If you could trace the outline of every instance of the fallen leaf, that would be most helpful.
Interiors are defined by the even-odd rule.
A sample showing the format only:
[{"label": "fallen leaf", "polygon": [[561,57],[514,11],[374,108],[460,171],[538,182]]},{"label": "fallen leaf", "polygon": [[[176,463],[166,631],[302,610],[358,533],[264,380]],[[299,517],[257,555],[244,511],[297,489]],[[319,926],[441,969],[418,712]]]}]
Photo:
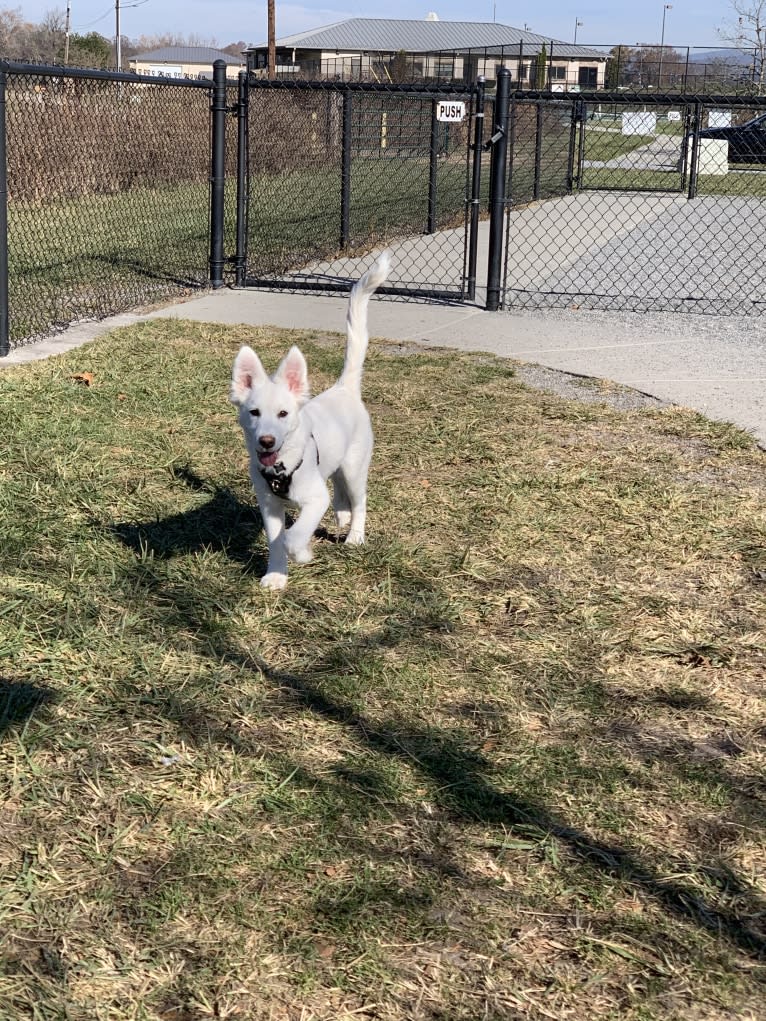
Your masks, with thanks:
[{"label": "fallen leaf", "polygon": [[71,377],[72,381],[88,386],[92,385],[94,378],[94,374],[91,372],[76,373]]}]

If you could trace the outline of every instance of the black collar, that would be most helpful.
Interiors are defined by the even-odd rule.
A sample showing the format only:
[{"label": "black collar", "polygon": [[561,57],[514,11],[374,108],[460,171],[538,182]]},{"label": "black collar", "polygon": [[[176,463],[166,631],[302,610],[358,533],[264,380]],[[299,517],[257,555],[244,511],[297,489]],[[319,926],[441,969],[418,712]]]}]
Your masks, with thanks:
[{"label": "black collar", "polygon": [[[290,486],[294,475],[302,465],[304,459],[303,456],[296,466],[288,474],[283,463],[279,461],[271,470],[260,468],[260,474],[264,479],[274,495],[282,499],[288,499]],[[312,433],[311,438],[314,442],[316,450],[316,462],[318,466],[320,462],[318,446]]]}]

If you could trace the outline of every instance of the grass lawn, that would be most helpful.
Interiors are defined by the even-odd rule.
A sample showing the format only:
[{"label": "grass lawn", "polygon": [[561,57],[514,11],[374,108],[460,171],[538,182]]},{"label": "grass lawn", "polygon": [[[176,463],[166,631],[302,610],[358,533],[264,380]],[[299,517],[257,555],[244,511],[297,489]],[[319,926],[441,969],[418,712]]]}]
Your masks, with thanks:
[{"label": "grass lawn", "polygon": [[234,354],[243,340],[255,345],[270,368],[293,340],[306,351],[316,391],[334,379],[342,362],[341,338],[155,320],[50,361],[2,370],[0,385],[6,448],[1,470],[0,681],[0,1016],[5,1021],[196,1021],[207,1018],[275,1021],[540,1019],[708,1021],[763,1018],[766,945],[763,800],[766,570],[763,455],[744,433],[681,410],[619,412],[528,390],[515,379],[512,364],[491,358],[372,345],[364,387],[376,431],[367,547],[348,549],[324,538],[311,565],[293,569],[285,594],[259,588],[266,553],[227,384]]},{"label": "grass lawn", "polygon": [[[36,205],[12,202],[9,207],[10,327],[12,342],[47,334],[60,325],[143,306],[207,283],[209,249],[209,189],[208,183],[136,188],[115,195],[97,195]],[[253,274],[279,273],[337,253],[341,229],[340,166],[328,169],[325,164],[314,169],[251,176],[249,266]],[[378,242],[425,232],[427,224],[429,172],[428,159],[388,157],[377,159],[358,157],[353,160],[349,247],[350,257]],[[438,161],[435,219],[437,229],[462,225],[465,217],[466,167],[464,155]],[[225,253],[228,258],[235,250],[236,181],[228,180],[225,194],[226,222]],[[463,239],[455,238],[453,255],[462,263]]]},{"label": "grass lawn", "polygon": [[644,147],[653,141],[654,135],[623,135],[618,131],[604,131],[587,124],[585,128],[584,160],[607,161]]},{"label": "grass lawn", "polygon": [[[311,261],[344,254],[340,247],[341,225],[341,182],[340,167],[328,170],[324,164],[311,171],[253,175],[251,181],[250,221],[248,263],[253,275],[282,274],[304,266]],[[426,157],[408,155],[398,156],[394,153],[380,157],[358,157],[353,160],[350,192],[349,243],[344,253],[351,258],[372,247],[403,237],[415,237],[425,234],[428,222],[429,163]],[[466,213],[466,154],[459,154],[439,161],[436,170],[435,226],[437,230],[463,225]],[[464,242],[457,236],[452,242],[436,237],[433,241],[435,265],[451,245],[462,264]],[[483,195],[488,196],[488,167],[483,182]]]}]

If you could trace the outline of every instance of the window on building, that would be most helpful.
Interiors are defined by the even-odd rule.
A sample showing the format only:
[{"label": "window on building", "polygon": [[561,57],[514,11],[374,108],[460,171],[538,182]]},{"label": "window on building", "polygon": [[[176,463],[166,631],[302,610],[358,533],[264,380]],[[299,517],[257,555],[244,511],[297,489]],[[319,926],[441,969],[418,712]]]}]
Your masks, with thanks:
[{"label": "window on building", "polygon": [[578,74],[578,83],[581,87],[588,88],[597,88],[597,68],[593,67],[580,67]]}]

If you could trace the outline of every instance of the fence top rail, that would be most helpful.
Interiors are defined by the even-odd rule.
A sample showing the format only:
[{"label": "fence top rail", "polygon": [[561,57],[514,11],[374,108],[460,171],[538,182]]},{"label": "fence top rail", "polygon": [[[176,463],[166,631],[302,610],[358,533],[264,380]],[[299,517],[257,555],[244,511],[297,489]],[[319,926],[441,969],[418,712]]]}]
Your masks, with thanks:
[{"label": "fence top rail", "polygon": [[766,95],[744,94],[667,93],[594,90],[570,91],[566,92],[546,90],[513,90],[510,97],[517,100],[540,100],[564,102],[582,101],[588,103],[594,103],[618,105],[667,105],[690,104],[698,102],[706,106],[715,105],[746,107],[766,107]]},{"label": "fence top rail", "polygon": [[78,68],[61,65],[29,63],[0,59],[0,71],[9,74],[32,76],[33,75],[62,78],[96,80],[133,84],[169,85],[178,87],[212,89],[212,79],[190,79],[148,75],[91,68]]},{"label": "fence top rail", "polygon": [[[476,89],[476,82],[426,83],[357,82],[330,80],[304,80],[272,79],[258,78],[250,73],[248,80],[250,87],[259,89],[357,92],[413,94],[422,95],[466,95],[473,94]],[[249,72],[240,72],[241,76],[247,76]]]}]

